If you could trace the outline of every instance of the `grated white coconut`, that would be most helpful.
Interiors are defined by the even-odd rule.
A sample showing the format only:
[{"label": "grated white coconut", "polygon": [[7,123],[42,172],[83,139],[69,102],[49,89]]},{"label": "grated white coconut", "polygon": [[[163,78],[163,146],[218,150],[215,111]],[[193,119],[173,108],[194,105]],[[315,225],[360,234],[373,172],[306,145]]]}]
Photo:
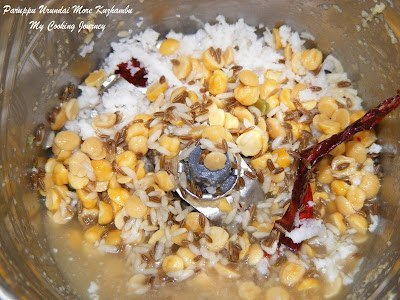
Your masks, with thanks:
[{"label": "grated white coconut", "polygon": [[375,143],[373,143],[368,149],[368,153],[378,154],[379,153],[382,151],[382,146],[379,145]]},{"label": "grated white coconut", "polygon": [[323,229],[323,227],[322,220],[318,219],[304,219],[299,221],[299,223],[300,227],[294,229],[290,232],[285,235],[290,238],[291,238],[294,243],[300,243],[311,238],[319,235]]},{"label": "grated white coconut", "polygon": [[357,247],[356,247],[351,239],[345,236],[340,236],[332,230],[334,226],[322,226],[319,235],[309,241],[310,245],[323,246],[326,250],[326,255],[322,258],[315,258],[311,261],[314,263],[316,269],[322,273],[328,281],[332,282],[336,279],[340,272],[343,266],[344,260],[349,257],[357,251]]},{"label": "grated white coconut", "polygon": [[376,215],[370,215],[371,223],[368,228],[368,229],[370,232],[374,232],[377,228],[379,224],[379,217]]},{"label": "grated white coconut", "polygon": [[89,286],[87,290],[87,291],[89,295],[89,299],[94,300],[100,299],[99,298],[98,294],[99,288],[97,282],[91,281]]}]

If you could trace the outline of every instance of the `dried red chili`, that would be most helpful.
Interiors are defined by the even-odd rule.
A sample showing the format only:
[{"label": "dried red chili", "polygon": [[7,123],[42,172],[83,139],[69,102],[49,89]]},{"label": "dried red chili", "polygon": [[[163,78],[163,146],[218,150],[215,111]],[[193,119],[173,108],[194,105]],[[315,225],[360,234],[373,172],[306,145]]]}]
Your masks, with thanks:
[{"label": "dried red chili", "polygon": [[[299,219],[301,220],[305,219],[309,219],[313,217],[313,206],[309,204],[311,203],[309,202],[314,202],[313,200],[313,196],[312,191],[310,183],[306,184],[307,187],[299,209]],[[294,243],[290,238],[285,236],[286,235],[281,234],[280,237],[279,242],[280,244],[284,244],[293,250],[297,250],[301,247],[301,243]]]},{"label": "dried red chili", "polygon": [[[301,152],[297,171],[292,193],[292,200],[286,212],[281,220],[277,221],[280,225],[288,231],[293,231],[296,214],[307,199],[312,199],[312,193],[309,185],[307,185],[314,166],[324,157],[337,146],[347,140],[360,131],[370,130],[376,125],[389,113],[399,106],[400,102],[400,91],[397,91],[397,95],[387,99],[382,102],[376,107],[368,111],[362,118],[351,124],[341,132]],[[294,250],[298,249],[299,244],[294,244],[291,239],[281,234],[280,243],[286,245]],[[299,213],[306,218],[311,216],[312,207],[308,208],[305,205],[306,209]]]},{"label": "dried red chili", "polygon": [[[115,74],[119,74],[126,80],[130,83],[136,86],[145,87],[147,83],[147,72],[145,68],[141,67],[140,63],[137,59],[133,58],[132,58],[129,65],[129,63],[124,63],[118,64],[118,68],[115,72]],[[132,68],[138,68],[140,69],[133,74],[131,73]]]},{"label": "dried red chili", "polygon": [[300,220],[305,219],[309,219],[313,217],[313,206],[309,204],[311,203],[309,202],[313,202],[313,195],[312,191],[311,186],[309,183],[307,186],[307,189],[303,198],[302,203],[303,208],[299,211],[299,218]]}]

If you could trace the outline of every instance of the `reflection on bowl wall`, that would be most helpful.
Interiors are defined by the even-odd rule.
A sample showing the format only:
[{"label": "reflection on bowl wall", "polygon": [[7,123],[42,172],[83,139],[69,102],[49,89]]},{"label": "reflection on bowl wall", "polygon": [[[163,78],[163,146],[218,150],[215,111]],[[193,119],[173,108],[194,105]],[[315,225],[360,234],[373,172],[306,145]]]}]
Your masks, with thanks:
[{"label": "reflection on bowl wall", "polygon": [[[36,153],[27,144],[27,138],[36,124],[44,121],[48,110],[57,103],[57,93],[66,82],[78,83],[94,68],[100,63],[110,50],[110,42],[118,40],[116,32],[127,28],[137,32],[149,26],[164,34],[171,29],[179,32],[190,33],[202,26],[202,22],[213,21],[217,15],[222,14],[231,22],[243,17],[248,24],[255,26],[261,23],[271,28],[278,23],[286,23],[298,31],[310,31],[315,37],[318,45],[326,54],[332,52],[342,62],[359,91],[367,107],[373,106],[381,99],[389,97],[399,88],[400,74],[397,69],[400,64],[400,43],[393,44],[382,22],[371,22],[369,28],[356,29],[361,23],[361,10],[368,10],[376,4],[372,1],[332,1],[328,3],[319,0],[293,1],[272,0],[232,1],[155,0],[115,2],[99,1],[78,1],[82,5],[93,7],[97,5],[124,7],[129,4],[135,11],[131,14],[98,15],[95,23],[104,23],[108,25],[101,38],[94,37],[95,45],[93,53],[84,58],[79,56],[77,49],[83,42],[83,34],[62,30],[28,30],[32,19],[45,24],[51,21],[79,24],[78,15],[71,14],[63,15],[37,14],[28,16],[2,14],[0,18],[0,55],[1,147],[0,176],[2,185],[0,207],[0,298],[9,297],[35,299],[72,298],[76,297],[52,258],[44,234],[42,213],[43,207],[35,193],[30,190],[27,173],[34,160]],[[359,299],[371,298],[380,299],[385,295],[397,292],[397,282],[400,276],[400,236],[395,232],[400,224],[398,201],[400,194],[399,175],[400,157],[395,155],[400,138],[399,125],[399,110],[385,120],[378,128],[379,140],[384,147],[382,162],[384,173],[379,211],[381,222],[375,236],[364,247],[368,249],[367,257],[348,292],[350,298]],[[48,7],[73,6],[78,2],[68,1],[48,1]],[[394,1],[394,12],[400,13],[400,1]],[[42,1],[28,1],[31,7],[38,7]],[[143,23],[139,29],[136,25],[143,17]]]}]

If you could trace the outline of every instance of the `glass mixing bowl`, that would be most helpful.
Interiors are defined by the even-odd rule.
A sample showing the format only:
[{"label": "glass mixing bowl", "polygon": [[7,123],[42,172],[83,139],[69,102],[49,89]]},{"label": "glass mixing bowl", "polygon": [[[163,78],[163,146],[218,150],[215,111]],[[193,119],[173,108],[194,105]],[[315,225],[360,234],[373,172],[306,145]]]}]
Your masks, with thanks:
[{"label": "glass mixing bowl", "polygon": [[[121,15],[97,16],[96,23],[107,23],[107,29],[99,39],[96,35],[94,51],[84,59],[78,55],[77,49],[83,42],[83,34],[66,31],[45,31],[29,30],[29,22],[36,19],[46,23],[52,20],[78,23],[79,15],[34,15],[26,16],[2,14],[0,18],[0,102],[1,110],[0,141],[0,181],[2,185],[0,207],[0,298],[61,299],[78,297],[63,276],[51,255],[43,228],[43,207],[29,187],[28,171],[36,154],[28,145],[27,140],[35,125],[45,120],[46,113],[57,101],[55,96],[66,82],[78,83],[92,69],[101,62],[110,50],[110,42],[118,39],[116,32],[123,29],[132,29],[135,33],[150,25],[163,34],[171,29],[187,33],[193,32],[202,25],[200,21],[213,21],[217,15],[224,14],[229,22],[242,18],[251,25],[262,23],[270,27],[283,22],[300,31],[307,30],[315,36],[319,47],[326,53],[332,52],[341,60],[368,107],[375,105],[379,100],[393,95],[399,87],[400,77],[400,43],[392,44],[384,26],[384,21],[371,21],[369,27],[358,31],[356,26],[361,24],[361,12],[375,6],[375,1],[325,1],[321,0],[291,1],[276,0],[228,1],[163,0],[119,1],[96,0],[78,2],[83,5],[92,6],[99,5],[125,7],[128,3],[134,10],[133,14]],[[376,235],[365,245],[367,256],[347,293],[349,299],[370,299],[398,298],[400,271],[400,234],[396,233],[400,225],[400,213],[398,201],[400,194],[399,174],[400,158],[397,153],[400,136],[400,109],[388,117],[378,128],[379,141],[384,147],[382,162],[384,173],[379,210],[381,221]],[[77,1],[56,1],[50,0],[45,3],[50,7],[77,5]],[[392,12],[399,19],[400,1],[394,0]],[[30,7],[38,7],[43,1],[29,1]],[[141,29],[135,25],[143,19]],[[29,2],[16,2],[22,6]],[[189,18],[192,14],[198,18]]]}]

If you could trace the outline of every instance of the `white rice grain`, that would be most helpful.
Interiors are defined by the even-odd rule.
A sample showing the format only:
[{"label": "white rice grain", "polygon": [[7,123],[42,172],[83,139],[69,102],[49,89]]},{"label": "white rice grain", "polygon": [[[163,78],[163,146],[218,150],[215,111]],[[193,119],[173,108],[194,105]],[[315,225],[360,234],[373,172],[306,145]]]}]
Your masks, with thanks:
[{"label": "white rice grain", "polygon": [[188,212],[186,209],[184,210],[175,217],[176,222],[180,222],[185,219],[188,213]]},{"label": "white rice grain", "polygon": [[156,142],[160,137],[162,133],[162,129],[158,129],[160,130],[156,130],[148,139],[148,144],[150,144]]},{"label": "white rice grain", "polygon": [[166,196],[162,196],[164,197],[161,197],[161,204],[163,207],[167,207],[168,203],[168,198]]},{"label": "white rice grain", "polygon": [[[262,190],[263,188],[264,193],[268,193],[270,189],[271,185],[271,178],[268,176],[264,176],[264,181],[262,185]],[[261,202],[260,206],[262,204]]]},{"label": "white rice grain", "polygon": [[189,244],[188,247],[196,256],[201,255],[201,251],[196,246],[192,244]]},{"label": "white rice grain", "polygon": [[183,160],[187,158],[194,149],[195,147],[195,145],[194,144],[184,149],[180,152],[178,156],[178,160]]},{"label": "white rice grain", "polygon": [[229,224],[233,221],[235,217],[237,212],[237,208],[233,208],[235,209],[232,209],[224,219],[223,221],[225,224]]},{"label": "white rice grain", "polygon": [[148,269],[143,269],[140,273],[144,274],[145,275],[156,275],[158,272],[158,270],[154,268],[150,268]]},{"label": "white rice grain", "polygon": [[123,172],[128,176],[134,180],[137,180],[137,177],[135,171],[130,168],[125,166],[122,166],[120,167]]},{"label": "white rice grain", "polygon": [[150,201],[149,201],[145,203],[145,205],[151,208],[157,208],[161,207],[161,203],[157,203]]},{"label": "white rice grain", "polygon": [[253,232],[252,235],[257,239],[262,239],[267,237],[268,235],[269,237],[269,233],[268,232],[264,232],[256,231],[257,232]]},{"label": "white rice grain", "polygon": [[168,272],[167,274],[169,277],[174,278],[175,281],[179,282],[187,279],[193,275],[194,273],[194,271],[192,270],[180,270],[182,271]]},{"label": "white rice grain", "polygon": [[176,230],[171,233],[171,237],[173,237],[183,234],[187,232],[187,229],[185,228],[180,228]]},{"label": "white rice grain", "polygon": [[267,117],[270,118],[272,117],[280,111],[281,111],[281,107],[279,106],[276,107],[272,109],[268,112]]},{"label": "white rice grain", "polygon": [[165,148],[161,146],[158,145],[155,149],[156,150],[160,153],[166,156],[170,156],[171,155],[170,151],[169,151]]},{"label": "white rice grain", "polygon": [[205,115],[201,115],[195,118],[196,123],[197,122],[201,122],[200,123],[208,120],[208,114],[203,114]]},{"label": "white rice grain", "polygon": [[160,241],[157,245],[155,249],[154,259],[157,261],[159,261],[161,258],[163,254],[165,247],[165,243]]},{"label": "white rice grain", "polygon": [[99,251],[107,253],[112,253],[114,254],[119,252],[119,251],[118,247],[104,244],[104,242],[101,242],[97,248]]},{"label": "white rice grain", "polygon": [[134,246],[132,249],[132,251],[139,254],[143,254],[148,253],[148,252],[150,248],[151,247],[147,244],[142,245]]},{"label": "white rice grain", "polygon": [[174,206],[176,210],[177,213],[181,213],[182,211],[181,203],[180,200],[176,200],[178,201],[174,201]]},{"label": "white rice grain", "polygon": [[246,228],[248,226],[250,219],[250,213],[247,209],[242,215],[243,216],[242,220],[242,224],[243,228]]},{"label": "white rice grain", "polygon": [[203,138],[201,138],[200,141],[200,145],[202,149],[206,149],[211,151],[215,151],[216,149],[216,148],[213,142],[207,139]]},{"label": "white rice grain", "polygon": [[233,97],[234,97],[234,93],[232,92],[226,92],[224,93],[218,94],[216,97],[219,99],[227,99]]},{"label": "white rice grain", "polygon": [[281,144],[284,139],[284,137],[282,136],[278,136],[280,137],[275,138],[272,143],[271,146],[272,149],[274,150],[280,147]]}]

